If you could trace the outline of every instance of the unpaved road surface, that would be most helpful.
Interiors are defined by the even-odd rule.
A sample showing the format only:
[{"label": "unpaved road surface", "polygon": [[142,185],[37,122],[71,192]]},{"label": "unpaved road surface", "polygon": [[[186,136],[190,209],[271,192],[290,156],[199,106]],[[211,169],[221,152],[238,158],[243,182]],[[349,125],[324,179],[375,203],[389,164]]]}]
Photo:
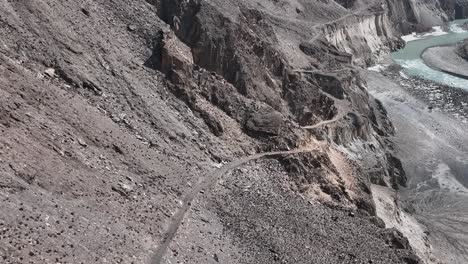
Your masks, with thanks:
[{"label": "unpaved road surface", "polygon": [[257,154],[233,161],[223,165],[218,169],[209,174],[186,195],[184,197],[181,201],[183,205],[177,211],[172,219],[168,229],[165,233],[162,242],[158,247],[152,260],[152,263],[159,264],[161,263],[169,245],[172,241],[178,230],[187,212],[199,193],[203,191],[208,191],[211,186],[217,182],[220,177],[229,171],[239,167],[246,163],[263,158],[268,158],[304,152],[308,150],[294,150],[290,151],[282,151],[261,153]]}]

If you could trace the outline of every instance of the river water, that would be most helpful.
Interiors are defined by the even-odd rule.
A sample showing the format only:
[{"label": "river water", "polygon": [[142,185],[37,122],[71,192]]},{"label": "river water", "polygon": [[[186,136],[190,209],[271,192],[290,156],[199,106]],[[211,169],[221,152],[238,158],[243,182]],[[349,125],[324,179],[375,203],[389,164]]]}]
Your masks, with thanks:
[{"label": "river water", "polygon": [[[412,77],[417,77],[463,89],[468,91],[468,80],[458,78],[438,71],[426,66],[420,56],[427,47],[454,44],[468,37],[468,33],[459,26],[467,20],[453,21],[449,26],[449,30],[445,32],[438,28],[432,33],[419,36],[413,35],[405,36],[407,43],[405,48],[392,54],[392,59],[403,67],[401,74],[405,78],[406,86],[393,78],[376,73],[370,72],[368,78],[369,89],[372,95],[382,101],[387,109],[397,132],[394,140],[397,146],[396,151],[403,164],[408,177],[408,187],[398,192],[402,199],[407,201],[406,207],[427,230],[427,251],[433,252],[434,260],[427,263],[468,264],[468,126],[458,117],[446,112],[442,109],[432,109],[424,99],[425,87],[424,82],[411,82]],[[456,89],[448,87],[442,87],[440,93],[449,92],[442,89]],[[410,90],[415,89],[423,92],[416,95]],[[441,96],[441,101],[448,97]],[[442,105],[449,102],[440,102]],[[410,89],[408,84],[413,85]]]},{"label": "river water", "polygon": [[463,20],[458,20],[450,22],[447,33],[439,27],[435,27],[432,33],[423,34],[419,36],[412,34],[402,38],[407,42],[405,48],[393,53],[392,54],[392,58],[403,67],[405,68],[404,72],[408,75],[423,77],[423,78],[441,83],[468,90],[468,80],[460,78],[440,72],[429,67],[425,64],[421,58],[422,52],[427,48],[435,46],[452,45],[464,39],[468,38],[468,31],[462,30],[461,25],[468,22],[468,19]]}]

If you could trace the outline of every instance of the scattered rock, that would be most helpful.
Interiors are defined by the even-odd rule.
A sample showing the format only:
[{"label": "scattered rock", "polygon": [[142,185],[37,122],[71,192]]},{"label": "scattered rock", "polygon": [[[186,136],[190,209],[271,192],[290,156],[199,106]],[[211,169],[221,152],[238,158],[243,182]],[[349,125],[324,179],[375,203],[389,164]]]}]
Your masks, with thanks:
[{"label": "scattered rock", "polygon": [[128,24],[127,29],[132,32],[136,30],[138,28],[134,25],[129,25]]},{"label": "scattered rock", "polygon": [[402,259],[404,263],[409,264],[421,264],[423,263],[420,258],[413,254],[411,254],[407,256],[404,256]]},{"label": "scattered rock", "polygon": [[246,122],[246,129],[253,134],[252,135],[257,137],[262,136],[266,137],[278,135],[283,127],[284,127],[284,123],[283,118],[281,114],[271,109],[262,108],[255,112],[251,113]]},{"label": "scattered rock", "polygon": [[201,217],[200,220],[205,223],[209,223],[211,222],[203,217]]},{"label": "scattered rock", "polygon": [[371,222],[375,224],[377,227],[384,228],[386,227],[385,223],[382,219],[378,217],[372,216],[371,218]]},{"label": "scattered rock", "polygon": [[56,77],[55,69],[51,68],[49,68],[45,70],[44,73],[48,76],[52,78]]},{"label": "scattered rock", "polygon": [[83,88],[84,88],[88,89],[92,91],[97,95],[102,95],[102,90],[97,84],[90,80],[83,80],[83,84],[82,82]]},{"label": "scattered rock", "polygon": [[410,249],[410,247],[408,239],[406,237],[405,238],[401,232],[394,228],[393,228],[385,230],[382,234],[383,238],[384,238],[388,245],[397,249]]},{"label": "scattered rock", "polygon": [[89,17],[90,16],[90,12],[85,8],[81,8],[81,12],[87,16]]},{"label": "scattered rock", "polygon": [[78,142],[81,146],[86,147],[87,147],[87,143],[83,140],[84,139],[78,138]]},{"label": "scattered rock", "polygon": [[122,196],[126,198],[128,198],[130,197],[130,193],[132,190],[133,189],[129,186],[125,184],[119,184],[116,186],[112,186],[111,189],[116,192]]},{"label": "scattered rock", "polygon": [[224,127],[222,123],[219,119],[215,118],[217,117],[211,113],[207,111],[201,111],[201,115],[205,122],[208,126],[213,134],[217,136],[219,136],[223,135],[224,131]]},{"label": "scattered rock", "polygon": [[113,147],[114,151],[118,153],[119,154],[123,155],[124,154],[124,150],[123,152],[122,148],[115,144],[113,144]]}]

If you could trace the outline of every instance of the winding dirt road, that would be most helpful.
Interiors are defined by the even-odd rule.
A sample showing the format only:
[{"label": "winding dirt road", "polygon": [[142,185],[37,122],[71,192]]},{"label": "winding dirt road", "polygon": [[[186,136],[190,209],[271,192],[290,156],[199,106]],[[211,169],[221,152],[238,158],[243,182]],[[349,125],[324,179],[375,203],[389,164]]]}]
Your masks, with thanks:
[{"label": "winding dirt road", "polygon": [[[163,239],[153,256],[150,263],[153,264],[161,264],[168,247],[174,238],[187,212],[191,208],[192,203],[200,192],[208,189],[216,183],[225,173],[251,161],[266,158],[270,158],[288,155],[292,154],[309,152],[313,150],[309,148],[305,148],[301,149],[296,149],[288,151],[280,151],[259,153],[233,161],[223,165],[222,167],[210,173],[202,180],[187,194],[186,194],[182,200],[182,207],[177,211],[164,235]],[[333,119],[320,122],[314,125],[302,127],[307,130],[314,129],[337,121],[341,119],[344,115],[339,115]]]},{"label": "winding dirt road", "polygon": [[196,197],[200,192],[209,188],[217,182],[222,175],[248,162],[263,158],[270,158],[292,154],[307,152],[311,152],[311,149],[297,149],[289,151],[266,152],[253,155],[230,162],[224,165],[220,168],[208,174],[206,178],[197,184],[182,200],[183,206],[176,212],[168,229],[165,233],[161,244],[157,249],[151,261],[152,264],[160,264],[169,245],[175,236],[184,218],[186,213],[191,206],[192,203]]},{"label": "winding dirt road", "polygon": [[[170,225],[165,233],[162,241],[151,259],[151,264],[161,264],[168,247],[174,238],[187,212],[190,208],[192,203],[200,192],[208,189],[218,181],[222,175],[248,162],[264,158],[270,158],[287,155],[313,151],[310,149],[294,149],[296,150],[259,153],[230,162],[224,165],[220,168],[210,173],[189,192],[182,200],[182,206],[173,217]],[[314,125],[301,127],[304,129],[309,130],[318,128],[325,125],[333,123],[343,118],[343,115],[338,115],[333,119],[320,122]],[[356,14],[354,13],[350,13],[340,18],[321,25],[317,25],[316,28],[326,25],[336,23]],[[319,34],[309,41],[313,42],[321,35]]]},{"label": "winding dirt road", "polygon": [[345,115],[342,114],[338,115],[333,119],[320,122],[314,125],[307,126],[303,126],[302,128],[308,130],[316,129],[316,128],[329,124],[336,122],[342,119],[344,116]]}]

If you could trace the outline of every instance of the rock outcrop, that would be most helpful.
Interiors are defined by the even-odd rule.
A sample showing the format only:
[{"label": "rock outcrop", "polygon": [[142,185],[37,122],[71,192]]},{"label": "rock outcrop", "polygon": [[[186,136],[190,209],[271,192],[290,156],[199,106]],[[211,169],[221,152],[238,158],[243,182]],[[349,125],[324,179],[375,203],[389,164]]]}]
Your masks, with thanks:
[{"label": "rock outcrop", "polygon": [[362,66],[367,66],[373,64],[375,59],[396,49],[401,47],[403,43],[399,39],[400,34],[394,27],[387,13],[383,11],[378,11],[367,14],[359,15],[352,15],[342,20],[330,24],[323,28],[323,33],[328,41],[341,50],[354,55],[353,62]]},{"label": "rock outcrop", "polygon": [[454,10],[455,8],[455,19],[463,19],[468,17],[468,1],[464,0],[456,0],[455,3]]}]

